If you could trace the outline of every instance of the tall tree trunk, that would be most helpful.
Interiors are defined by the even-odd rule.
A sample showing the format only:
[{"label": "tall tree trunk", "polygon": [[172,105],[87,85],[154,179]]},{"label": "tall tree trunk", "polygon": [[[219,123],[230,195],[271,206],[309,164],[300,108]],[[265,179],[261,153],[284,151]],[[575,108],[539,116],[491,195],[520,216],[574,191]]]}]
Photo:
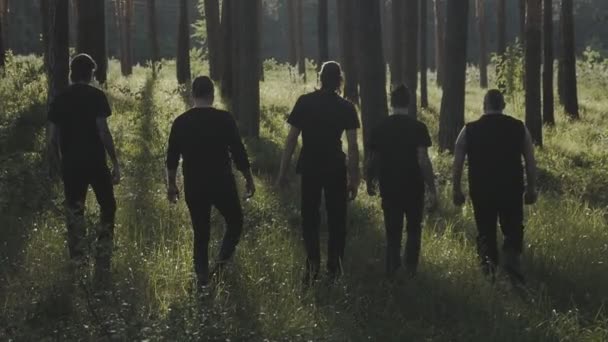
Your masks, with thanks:
[{"label": "tall tree trunk", "polygon": [[541,76],[542,30],[541,32],[542,14],[542,0],[527,0],[526,30],[525,67],[525,93],[526,111],[525,120],[535,145],[542,146],[543,141],[542,132]]},{"label": "tall tree trunk", "polygon": [[68,0],[42,0],[42,7],[47,11],[46,15],[47,19],[43,22],[47,25],[41,29],[46,32],[47,38],[46,50],[45,53],[47,62],[48,88],[48,101],[49,103],[61,92],[68,87],[69,65],[69,5]]},{"label": "tall tree trunk", "polygon": [[322,64],[329,60],[329,38],[328,31],[329,33],[328,12],[328,0],[318,0],[318,54],[317,68],[320,72]]},{"label": "tall tree trunk", "polygon": [[554,110],[554,69],[553,30],[553,0],[544,0],[544,45],[543,80],[543,122],[548,125],[555,125]]},{"label": "tall tree trunk", "polygon": [[0,39],[2,40],[5,52],[10,48],[9,35],[9,21],[8,17],[9,13],[9,4],[10,6],[9,0],[0,0],[0,17],[2,18],[1,23],[2,27],[0,29],[1,33],[0,34],[1,35]]},{"label": "tall tree trunk", "polygon": [[261,82],[265,81],[264,59],[263,52],[263,40],[264,24],[263,26],[264,20],[264,7],[263,0],[256,0],[257,7],[258,11],[257,12],[258,16],[257,35],[256,33],[257,38],[259,51],[258,55],[259,63],[259,79]]},{"label": "tall tree trunk", "polygon": [[393,39],[392,49],[393,55],[391,73],[391,82],[394,87],[405,82],[404,75],[404,33],[405,27],[404,22],[405,0],[392,0],[392,25]]},{"label": "tall tree trunk", "polygon": [[427,77],[428,67],[428,47],[427,43],[428,35],[428,0],[421,0],[420,7],[420,76],[421,78],[420,83],[421,91],[420,89],[421,99],[421,108],[428,108],[428,81]]},{"label": "tall tree trunk", "polygon": [[435,22],[435,61],[437,77],[436,78],[436,82],[438,87],[443,87],[443,82],[445,66],[444,59],[445,61],[445,44],[446,46],[445,37],[445,15],[446,5],[445,0],[434,0]]},{"label": "tall tree trunk", "polygon": [[190,34],[188,14],[188,0],[180,0],[178,26],[177,49],[177,58],[176,62],[177,78],[179,84],[186,84],[191,80],[190,57]]},{"label": "tall tree trunk", "polygon": [[563,51],[563,84],[564,108],[567,115],[573,119],[579,119],[578,91],[577,86],[575,33],[574,27],[573,4],[573,0],[562,0],[562,15],[563,25],[562,29]]},{"label": "tall tree trunk", "polygon": [[132,50],[132,37],[133,15],[133,0],[117,0],[118,24],[120,40],[120,56],[121,72],[123,76],[128,76],[132,74],[133,67]]},{"label": "tall tree trunk", "polygon": [[230,57],[232,53],[232,48],[234,37],[232,27],[233,15],[232,4],[233,0],[222,0],[221,21],[222,36],[221,45],[222,54],[221,73],[221,93],[224,98],[228,100],[232,98],[233,78],[233,65]]},{"label": "tall tree trunk", "polygon": [[290,65],[295,67],[298,61],[297,48],[297,29],[296,6],[296,1],[300,0],[287,0],[287,7],[288,29],[288,45],[287,45],[289,49],[288,54],[288,60]]},{"label": "tall tree trunk", "polygon": [[40,3],[41,25],[41,37],[43,48],[43,63],[48,75],[49,66],[48,64],[49,46],[49,29],[50,29],[49,25],[50,16],[55,14],[54,12],[50,12],[50,5],[48,0],[41,0]]},{"label": "tall tree trunk", "polygon": [[148,16],[147,14],[148,32],[148,36],[150,47],[150,52],[151,60],[154,64],[160,60],[160,49],[159,45],[158,36],[156,8],[156,0],[147,0],[147,8]]},{"label": "tall tree trunk", "polygon": [[480,87],[484,89],[488,88],[488,71],[487,73],[488,65],[487,45],[486,28],[486,19],[485,4],[485,0],[477,0],[477,16],[479,36],[480,43],[479,48],[480,49],[479,54],[480,83]]},{"label": "tall tree trunk", "polygon": [[360,27],[361,43],[359,46],[359,53],[361,57],[361,63],[366,67],[361,69],[361,82],[360,86],[361,94],[361,114],[363,126],[363,132],[365,155],[368,156],[368,151],[371,132],[388,113],[387,103],[385,61],[384,60],[382,46],[382,32],[380,22],[380,9],[379,2],[383,0],[364,0],[359,2],[358,12],[361,25]]},{"label": "tall tree trunk", "polygon": [[447,12],[446,41],[446,61],[450,60],[450,68],[446,70],[444,82],[444,91],[441,104],[439,136],[439,149],[453,152],[456,139],[464,124],[467,46],[468,28],[469,0],[461,0],[459,1],[448,1]]},{"label": "tall tree trunk", "polygon": [[355,103],[359,103],[359,81],[357,56],[358,50],[358,19],[357,13],[360,0],[343,0],[343,24],[342,33],[343,58],[342,65],[345,79],[344,90],[344,94],[346,98]]},{"label": "tall tree trunk", "polygon": [[108,65],[105,20],[105,0],[77,0],[77,7],[78,12],[77,19],[77,40],[76,49],[78,53],[87,53],[94,59],[97,65],[97,69],[95,73],[95,77],[100,84],[104,84],[107,79],[107,71]]},{"label": "tall tree trunk", "polygon": [[1,6],[0,9],[0,68],[2,68],[5,66],[6,54],[6,50],[4,40],[4,23],[6,19],[3,12]]},{"label": "tall tree trunk", "polygon": [[306,82],[306,58],[304,47],[304,41],[303,8],[303,0],[296,0],[295,7],[296,33],[296,50],[298,66],[298,74],[301,79]]},{"label": "tall tree trunk", "polygon": [[392,65],[392,52],[391,48],[392,42],[392,21],[390,12],[392,7],[392,1],[380,0],[381,16],[381,23],[383,46],[383,53],[385,61],[385,70],[387,65]]},{"label": "tall tree trunk", "polygon": [[204,3],[205,17],[207,36],[207,43],[209,59],[209,77],[215,81],[220,81],[221,59],[220,43],[221,39],[220,14],[219,4],[218,0],[205,0]]},{"label": "tall tree trunk", "polygon": [[418,6],[419,0],[406,0],[405,5],[405,36],[406,40],[405,51],[405,80],[408,87],[410,89],[412,102],[410,101],[409,111],[410,115],[417,116],[417,99],[418,77],[418,44],[419,22],[419,8]]},{"label": "tall tree trunk", "polygon": [[233,55],[232,60],[236,62],[233,78],[234,86],[232,105],[232,111],[239,121],[241,130],[244,136],[253,137],[259,137],[260,117],[260,106],[258,64],[259,45],[256,37],[258,29],[258,15],[251,15],[257,11],[257,1],[235,1],[232,3],[233,11],[233,23],[234,40],[238,42],[232,46],[239,46],[232,50]]},{"label": "tall tree trunk", "polygon": [[520,28],[519,26],[520,34],[519,34],[521,46],[525,46],[525,40],[527,35],[526,16],[526,12],[527,0],[519,0],[518,6],[519,12],[519,22]]},{"label": "tall tree trunk", "polygon": [[557,86],[557,91],[558,95],[559,103],[563,106],[565,102],[564,83],[564,71],[563,34],[563,23],[564,25],[563,11],[560,11],[558,30],[557,34],[559,38],[557,41],[557,47],[556,47],[558,63]]},{"label": "tall tree trunk", "polygon": [[506,12],[506,0],[497,0],[497,42],[497,55],[502,59],[495,67],[498,80],[498,88],[504,91],[506,86],[500,76],[504,76],[502,72],[505,63],[504,59],[506,51],[506,42],[507,38],[506,33],[506,19],[507,21]]}]

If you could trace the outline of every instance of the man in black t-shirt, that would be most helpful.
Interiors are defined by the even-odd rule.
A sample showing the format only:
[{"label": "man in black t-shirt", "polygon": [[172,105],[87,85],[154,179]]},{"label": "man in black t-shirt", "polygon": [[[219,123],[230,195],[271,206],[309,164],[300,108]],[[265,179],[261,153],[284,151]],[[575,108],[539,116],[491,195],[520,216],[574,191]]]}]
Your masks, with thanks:
[{"label": "man in black t-shirt", "polygon": [[387,242],[386,265],[387,274],[392,275],[401,265],[401,243],[403,230],[404,214],[407,220],[407,240],[405,258],[407,271],[412,277],[416,273],[420,254],[422,221],[423,217],[425,193],[425,182],[428,188],[431,207],[435,207],[437,199],[432,165],[428,153],[428,149],[431,145],[431,140],[427,127],[408,114],[409,98],[409,91],[406,86],[402,85],[395,88],[391,95],[391,104],[393,108],[393,115],[385,119],[373,130],[369,148],[371,153],[368,160],[367,179],[368,193],[372,196],[376,195],[375,179],[379,180],[385,221]]},{"label": "man in black t-shirt", "polygon": [[[282,159],[278,181],[279,187],[285,183],[288,169],[300,134],[303,140],[301,153],[297,165],[297,171],[301,176],[302,197],[301,208],[303,235],[307,256],[305,282],[315,279],[318,275],[320,264],[320,245],[319,238],[321,197],[324,193],[328,220],[329,235],[327,268],[331,277],[339,276],[342,271],[342,259],[344,255],[346,231],[347,201],[356,199],[359,182],[359,153],[357,141],[357,130],[360,126],[356,110],[353,104],[339,96],[337,92],[342,82],[341,68],[337,62],[327,62],[323,66],[320,76],[322,85],[321,89],[300,97],[288,119],[290,127]],[[346,131],[348,145],[348,163],[342,148],[342,135]]]},{"label": "man in black t-shirt", "polygon": [[[96,281],[107,284],[109,279],[113,244],[114,223],[116,207],[113,186],[120,182],[120,171],[112,136],[108,128],[107,119],[112,113],[106,97],[102,91],[90,85],[96,65],[91,57],[83,53],[74,57],[71,63],[71,86],[52,101],[48,115],[49,125],[49,140],[50,155],[59,159],[61,163],[61,171],[64,187],[68,226],[68,245],[71,259],[82,262],[85,257],[86,245],[84,219],[84,205],[89,185],[93,188],[101,213],[101,225],[97,232]],[[106,152],[110,157],[113,167],[112,172],[108,169],[106,161]]]},{"label": "man in black t-shirt", "polygon": [[[464,204],[465,198],[461,188],[461,181],[465,158],[468,158],[470,195],[472,200],[478,232],[477,246],[483,272],[492,276],[498,263],[497,234],[497,220],[499,220],[504,237],[503,249],[505,258],[505,270],[514,280],[523,281],[520,266],[520,257],[523,247],[523,204],[533,204],[537,201],[536,184],[536,164],[531,136],[522,122],[503,114],[505,103],[503,95],[497,90],[489,90],[484,101],[484,114],[481,119],[467,124],[460,134],[456,143],[453,180],[454,192],[454,203],[459,206]],[[525,161],[526,179],[526,187],[524,187],[524,167],[522,163],[522,156]]]},{"label": "man in black t-shirt", "polygon": [[236,122],[230,113],[213,108],[214,96],[214,85],[209,77],[199,77],[193,82],[192,93],[195,104],[193,108],[178,117],[173,123],[170,134],[166,162],[168,177],[168,198],[173,204],[177,201],[179,193],[176,180],[180,157],[183,159],[183,168],[185,197],[191,216],[194,232],[194,266],[199,286],[204,286],[209,282],[208,249],[210,234],[210,217],[212,205],[218,210],[226,221],[226,230],[214,274],[221,270],[234,253],[243,229],[243,213],[232,169],[233,162],[246,179],[247,198],[251,198],[255,192],[255,187],[246,150],[242,142]]}]

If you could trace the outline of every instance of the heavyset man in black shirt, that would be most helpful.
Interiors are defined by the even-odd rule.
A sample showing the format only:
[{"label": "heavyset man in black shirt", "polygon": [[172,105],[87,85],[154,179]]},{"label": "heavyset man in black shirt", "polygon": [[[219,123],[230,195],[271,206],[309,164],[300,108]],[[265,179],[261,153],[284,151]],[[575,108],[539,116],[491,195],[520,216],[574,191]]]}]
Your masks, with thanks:
[{"label": "heavyset man in black shirt", "polygon": [[[339,276],[342,271],[342,259],[344,254],[346,235],[347,201],[355,199],[360,181],[359,168],[359,152],[357,140],[357,130],[360,126],[355,106],[337,93],[342,83],[341,66],[335,62],[328,62],[323,65],[320,75],[321,89],[300,97],[288,118],[290,128],[283,155],[278,180],[279,185],[284,184],[289,166],[300,134],[303,140],[302,150],[297,165],[297,171],[301,176],[301,210],[304,241],[307,255],[305,277],[304,282],[308,282],[317,278],[320,266],[320,207],[323,193],[325,197],[329,230],[327,270],[331,278]],[[342,135],[346,131],[348,145],[348,163],[342,147]]]},{"label": "heavyset man in black shirt", "polygon": [[406,86],[402,85],[395,88],[391,95],[391,104],[393,108],[393,114],[380,123],[372,132],[370,144],[370,155],[368,159],[367,178],[368,195],[376,196],[375,179],[379,180],[385,221],[387,245],[386,262],[386,270],[388,275],[392,275],[401,265],[401,244],[404,220],[404,214],[407,220],[407,240],[405,258],[406,269],[409,275],[415,275],[418,265],[421,242],[422,223],[425,199],[425,182],[428,188],[428,196],[432,207],[436,206],[437,198],[432,166],[428,153],[428,149],[431,145],[431,139],[426,125],[407,114],[410,98],[409,91]]},{"label": "heavyset man in black shirt", "polygon": [[219,254],[216,270],[220,269],[233,255],[240,238],[243,226],[243,213],[232,169],[233,162],[245,178],[248,198],[252,197],[256,191],[246,150],[243,144],[236,122],[230,113],[213,108],[214,96],[214,86],[209,77],[199,77],[193,82],[192,93],[195,103],[194,107],[178,117],[173,123],[170,134],[166,162],[168,178],[168,198],[173,204],[177,201],[179,193],[176,180],[180,156],[183,160],[183,167],[185,198],[190,212],[194,231],[194,262],[198,285],[203,286],[207,284],[209,279],[208,250],[210,235],[210,216],[212,205],[221,213],[226,222],[226,230]]},{"label": "heavyset man in black shirt", "polygon": [[[461,188],[461,179],[465,158],[468,158],[470,194],[472,201],[479,235],[477,241],[479,255],[484,273],[493,276],[498,263],[497,234],[497,220],[499,220],[504,237],[503,251],[505,259],[504,265],[506,273],[516,281],[523,281],[520,266],[520,257],[523,247],[524,225],[523,203],[532,204],[537,201],[536,182],[536,164],[531,136],[524,124],[520,121],[504,114],[505,103],[503,95],[497,90],[489,90],[484,101],[484,114],[480,119],[465,126],[460,134],[456,143],[454,167],[453,171],[454,203],[459,206],[464,204],[465,198]],[[522,163],[522,156],[525,161],[526,183],[524,188],[524,167]]]},{"label": "heavyset man in black shirt", "polygon": [[[89,186],[93,188],[101,213],[101,224],[97,231],[95,280],[100,284],[107,284],[110,276],[111,258],[113,246],[114,223],[116,208],[113,186],[120,182],[120,170],[111,133],[108,128],[107,119],[112,113],[106,97],[102,91],[90,85],[96,65],[91,57],[83,53],[74,57],[71,63],[71,86],[52,101],[48,115],[49,125],[49,139],[50,155],[61,160],[61,172],[64,185],[65,201],[67,211],[68,245],[71,259],[79,263],[86,261],[86,230],[84,222],[85,201]],[[113,167],[112,173],[108,168],[106,160],[106,151],[110,157]]]}]

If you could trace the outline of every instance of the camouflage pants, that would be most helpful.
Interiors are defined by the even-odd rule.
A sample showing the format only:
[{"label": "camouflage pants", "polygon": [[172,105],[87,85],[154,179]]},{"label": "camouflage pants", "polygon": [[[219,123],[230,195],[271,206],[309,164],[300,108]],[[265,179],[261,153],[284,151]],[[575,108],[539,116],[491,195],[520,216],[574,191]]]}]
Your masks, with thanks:
[{"label": "camouflage pants", "polygon": [[85,203],[89,185],[93,190],[100,208],[100,223],[96,227],[96,246],[95,255],[98,267],[109,270],[110,269],[113,246],[114,225],[116,206],[110,172],[106,167],[94,172],[64,172],[63,176],[68,234],[68,246],[71,259],[76,260],[86,258],[88,247],[86,224],[84,219]]}]

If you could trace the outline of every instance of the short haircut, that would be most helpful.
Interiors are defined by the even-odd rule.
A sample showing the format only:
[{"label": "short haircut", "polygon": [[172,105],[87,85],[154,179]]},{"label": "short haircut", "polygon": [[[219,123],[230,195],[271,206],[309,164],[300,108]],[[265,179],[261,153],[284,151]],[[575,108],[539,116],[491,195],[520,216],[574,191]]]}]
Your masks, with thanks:
[{"label": "short haircut", "polygon": [[404,84],[400,84],[393,89],[391,93],[391,106],[394,108],[407,108],[410,104],[410,91],[408,87]]},{"label": "short haircut", "polygon": [[194,98],[208,98],[214,96],[214,85],[212,80],[207,76],[201,76],[196,78],[193,82],[192,87],[192,94]]},{"label": "short haircut", "polygon": [[486,95],[485,94],[484,105],[485,105],[487,110],[497,110],[501,111],[505,109],[506,105],[505,99],[503,93],[496,89],[493,89],[488,91]]},{"label": "short haircut", "polygon": [[320,73],[321,87],[324,89],[332,90],[336,90],[340,87],[342,80],[342,72],[340,64],[334,61],[328,61],[330,62],[325,62],[322,66]]},{"label": "short haircut", "polygon": [[71,73],[70,78],[73,83],[80,82],[92,82],[93,74],[97,67],[97,65],[91,56],[87,54],[79,54],[72,58],[70,65]]}]

